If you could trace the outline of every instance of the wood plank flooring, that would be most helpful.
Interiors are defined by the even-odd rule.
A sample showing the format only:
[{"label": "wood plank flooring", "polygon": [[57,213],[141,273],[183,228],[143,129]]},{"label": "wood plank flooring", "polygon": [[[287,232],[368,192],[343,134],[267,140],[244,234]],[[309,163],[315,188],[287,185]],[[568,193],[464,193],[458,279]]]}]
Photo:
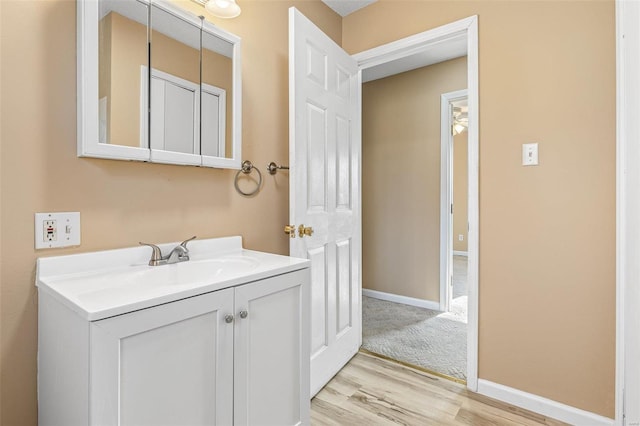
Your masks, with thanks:
[{"label": "wood plank flooring", "polygon": [[564,423],[467,391],[465,386],[386,360],[364,353],[359,353],[316,395],[311,404],[311,425],[367,425],[371,426],[398,425],[471,425],[475,426],[494,425],[566,425]]}]

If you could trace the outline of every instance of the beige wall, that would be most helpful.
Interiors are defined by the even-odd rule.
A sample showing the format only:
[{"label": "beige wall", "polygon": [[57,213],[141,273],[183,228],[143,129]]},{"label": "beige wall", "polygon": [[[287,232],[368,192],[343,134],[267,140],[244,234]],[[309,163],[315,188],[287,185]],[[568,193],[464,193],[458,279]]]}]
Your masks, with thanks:
[{"label": "beige wall", "polygon": [[110,45],[105,60],[108,64],[110,70],[108,82],[99,82],[109,87],[107,103],[108,107],[109,143],[136,147],[140,147],[140,118],[141,68],[143,64],[148,66],[148,55],[147,28],[140,24],[119,14],[113,12],[104,17],[105,39],[107,34],[110,36]]},{"label": "beige wall", "polygon": [[441,136],[440,123],[441,94],[466,88],[467,76],[466,57],[453,60],[367,83],[363,87],[362,103],[363,107],[363,288],[432,301],[439,301],[440,261],[440,155]]},{"label": "beige wall", "polygon": [[[612,418],[614,414],[615,323],[615,28],[614,0],[557,2],[545,1],[417,1],[381,0],[343,19],[343,46],[350,52],[357,52],[472,15],[479,16],[480,152],[479,377]],[[521,144],[529,142],[540,143],[540,166],[521,167]]]},{"label": "beige wall", "polygon": [[[466,252],[468,248],[467,240],[468,220],[468,148],[467,141],[469,132],[465,131],[453,137],[453,202],[454,206],[453,221],[453,250]],[[463,241],[459,241],[459,235],[463,235]]]},{"label": "beige wall", "polygon": [[[287,254],[289,242],[281,227],[288,222],[288,174],[266,175],[263,190],[254,198],[243,198],[232,188],[235,171],[83,158],[76,158],[76,123],[75,2],[67,0],[28,1],[3,1],[0,28],[2,74],[0,98],[2,104],[1,127],[0,201],[2,270],[0,280],[1,291],[0,322],[2,425],[37,425],[36,392],[37,294],[34,284],[35,260],[39,257],[138,245],[138,241],[170,242],[194,235],[203,238],[242,234],[245,246],[254,249]],[[271,161],[288,164],[287,8],[294,4],[336,40],[341,40],[341,19],[319,1],[241,1],[242,15],[234,20],[211,19],[217,25],[239,35],[243,40],[243,158],[262,166]],[[34,251],[33,213],[47,211],[80,211],[82,220],[82,247],[73,249]],[[206,14],[202,8],[191,2],[179,3],[199,14]]]}]

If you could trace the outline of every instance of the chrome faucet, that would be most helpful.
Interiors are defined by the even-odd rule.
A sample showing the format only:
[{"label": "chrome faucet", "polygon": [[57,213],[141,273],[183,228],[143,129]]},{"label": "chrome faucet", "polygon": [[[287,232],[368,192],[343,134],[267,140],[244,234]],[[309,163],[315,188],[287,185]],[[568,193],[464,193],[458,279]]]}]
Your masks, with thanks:
[{"label": "chrome faucet", "polygon": [[140,245],[150,246],[152,249],[152,255],[148,266],[157,266],[187,261],[189,260],[189,251],[187,247],[188,242],[195,239],[197,236],[193,236],[173,248],[169,255],[163,256],[160,248],[156,245],[148,243],[139,242]]}]

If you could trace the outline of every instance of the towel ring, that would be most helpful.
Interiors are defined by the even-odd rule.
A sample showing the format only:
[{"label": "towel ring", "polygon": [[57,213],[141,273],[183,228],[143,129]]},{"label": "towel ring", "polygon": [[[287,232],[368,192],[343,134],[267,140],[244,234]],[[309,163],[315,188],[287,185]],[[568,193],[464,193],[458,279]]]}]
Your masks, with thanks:
[{"label": "towel ring", "polygon": [[[234,181],[234,185],[236,190],[241,194],[245,196],[251,196],[256,194],[259,190],[262,184],[262,175],[259,169],[254,166],[248,159],[242,162],[241,168],[236,174]],[[253,191],[249,192],[245,192],[241,190],[238,184],[238,179],[241,173],[246,175],[250,174],[252,170],[256,170],[258,174],[258,182],[257,186]]]}]

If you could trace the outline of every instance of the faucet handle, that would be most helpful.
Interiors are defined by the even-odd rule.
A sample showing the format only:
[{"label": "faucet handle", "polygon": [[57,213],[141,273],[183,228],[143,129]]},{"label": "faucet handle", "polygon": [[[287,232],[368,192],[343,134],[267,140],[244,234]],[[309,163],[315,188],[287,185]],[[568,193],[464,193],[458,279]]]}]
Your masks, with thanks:
[{"label": "faucet handle", "polygon": [[152,248],[152,255],[150,260],[149,263],[150,266],[155,266],[159,263],[158,262],[162,260],[162,256],[161,249],[156,245],[148,243],[140,242],[139,243],[140,245],[144,245],[148,246]]},{"label": "faucet handle", "polygon": [[193,240],[196,239],[196,236],[194,236],[186,240],[179,244],[185,249],[187,249],[187,244],[188,242]]}]

